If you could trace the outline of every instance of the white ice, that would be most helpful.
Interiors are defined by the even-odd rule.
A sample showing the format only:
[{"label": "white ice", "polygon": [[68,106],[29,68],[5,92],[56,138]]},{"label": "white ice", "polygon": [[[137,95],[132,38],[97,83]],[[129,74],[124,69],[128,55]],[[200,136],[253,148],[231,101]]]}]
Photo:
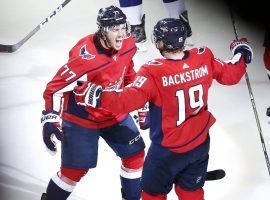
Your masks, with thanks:
[{"label": "white ice", "polygon": [[[60,151],[54,158],[46,152],[41,135],[40,115],[44,105],[42,94],[47,82],[51,79],[57,69],[65,63],[68,57],[68,51],[80,38],[95,31],[97,27],[95,23],[98,9],[112,4],[119,5],[118,0],[102,0],[96,1],[84,0],[70,1],[70,3],[16,52],[12,53],[0,53],[0,92],[1,96],[0,105],[1,118],[0,123],[0,199],[7,200],[37,200],[45,189],[50,178],[60,167]],[[209,98],[209,108],[218,120],[211,130],[211,144],[209,170],[223,168],[227,173],[225,178],[219,181],[205,182],[205,200],[266,200],[270,198],[270,179],[253,109],[245,78],[244,77],[238,85],[230,87],[220,85],[214,82]],[[205,45],[212,49],[216,57],[226,60],[230,58],[229,44],[235,37],[228,9],[224,4],[213,1],[204,1],[188,0],[187,5],[193,33],[193,40],[197,46]],[[20,1],[14,0],[1,0],[0,5],[0,44],[13,44],[19,41],[48,16],[64,0],[43,0],[39,1],[29,0]],[[85,200],[114,200],[121,199],[119,174],[120,168],[120,161],[105,143],[100,139],[98,166],[90,171],[77,186],[70,199]],[[248,38],[254,51],[254,60],[248,67],[248,72],[268,155],[270,151],[270,124],[267,124],[266,109],[270,104],[270,84],[267,78],[262,58],[263,52],[263,31],[252,25],[236,17],[236,24],[239,36]],[[135,57],[136,69],[145,62],[160,56],[151,42],[151,36],[152,28],[156,21],[169,15],[160,0],[144,0],[143,9],[146,14],[147,43],[148,51],[144,53],[138,53]],[[148,132],[143,130],[142,134],[148,148],[149,144]],[[173,190],[168,196],[168,200],[177,200]]]}]

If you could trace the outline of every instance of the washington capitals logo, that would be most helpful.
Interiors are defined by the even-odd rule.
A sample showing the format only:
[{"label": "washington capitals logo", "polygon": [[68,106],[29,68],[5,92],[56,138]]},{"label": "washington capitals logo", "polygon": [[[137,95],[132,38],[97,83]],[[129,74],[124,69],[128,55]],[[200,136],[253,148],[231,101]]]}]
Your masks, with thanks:
[{"label": "washington capitals logo", "polygon": [[152,60],[147,63],[149,65],[160,65],[164,64],[156,60]]},{"label": "washington capitals logo", "polygon": [[122,83],[123,83],[126,72],[126,66],[125,66],[121,75],[119,79],[120,80],[115,80],[115,81],[114,83],[110,83],[109,86],[108,86],[104,89],[107,91],[116,91],[121,89]]},{"label": "washington capitals logo", "polygon": [[201,54],[205,52],[206,48],[204,47],[199,47],[198,50],[197,54]]},{"label": "washington capitals logo", "polygon": [[80,51],[80,55],[82,58],[83,59],[90,60],[95,58],[95,55],[90,54],[86,49],[86,45],[85,45],[81,47]]}]

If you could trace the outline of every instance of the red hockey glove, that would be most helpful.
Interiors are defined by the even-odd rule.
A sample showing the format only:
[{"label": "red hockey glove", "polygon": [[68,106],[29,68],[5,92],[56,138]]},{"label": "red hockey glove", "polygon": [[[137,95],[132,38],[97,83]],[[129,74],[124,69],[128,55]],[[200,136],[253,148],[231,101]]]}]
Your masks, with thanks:
[{"label": "red hockey glove", "polygon": [[60,122],[60,118],[58,114],[58,112],[52,110],[44,111],[46,110],[42,111],[41,123],[43,128],[43,140],[46,146],[49,153],[53,155],[56,154],[57,150],[56,143],[53,139],[53,135],[54,136],[59,140],[61,141],[63,136],[63,133],[61,129]]},{"label": "red hockey glove", "polygon": [[150,126],[149,111],[149,103],[147,102],[144,106],[144,107],[138,110],[138,114],[140,129],[144,130],[149,128]]},{"label": "red hockey glove", "polygon": [[233,41],[230,45],[230,49],[234,55],[238,53],[241,53],[244,58],[246,64],[248,64],[252,61],[253,57],[253,52],[251,47],[250,47],[248,42],[246,38],[242,38],[238,40],[233,40]]},{"label": "red hockey glove", "polygon": [[78,105],[89,106],[96,108],[100,107],[100,99],[102,91],[102,87],[93,83],[89,82],[80,82],[80,85],[76,86],[74,89],[75,99]]}]

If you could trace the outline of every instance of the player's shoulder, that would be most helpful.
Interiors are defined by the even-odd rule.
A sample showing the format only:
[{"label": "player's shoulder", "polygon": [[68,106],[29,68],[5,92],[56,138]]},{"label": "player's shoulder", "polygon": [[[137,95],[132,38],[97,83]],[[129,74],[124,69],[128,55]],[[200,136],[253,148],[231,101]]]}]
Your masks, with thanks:
[{"label": "player's shoulder", "polygon": [[164,64],[163,60],[165,59],[155,59],[151,60],[146,63],[145,62],[145,67],[158,67],[163,65]]},{"label": "player's shoulder", "polygon": [[80,39],[75,46],[78,45],[80,45],[84,43],[88,43],[89,41],[93,41],[94,35],[95,34],[92,34],[88,35]]},{"label": "player's shoulder", "polygon": [[153,74],[157,72],[155,71],[159,71],[164,64],[163,60],[165,59],[154,59],[152,60],[151,60],[145,63],[141,66],[140,70],[146,72],[150,74]]},{"label": "player's shoulder", "polygon": [[70,50],[69,55],[69,64],[73,67],[85,65],[86,66],[91,67],[92,65],[95,66],[98,60],[101,60],[96,57],[98,57],[98,53],[94,43],[94,34],[91,34],[79,40],[74,47]]},{"label": "player's shoulder", "polygon": [[121,51],[126,51],[135,50],[135,51],[137,50],[136,46],[135,41],[131,34],[129,36],[124,39]]},{"label": "player's shoulder", "polygon": [[94,35],[92,34],[87,36],[86,36],[79,40],[74,47],[70,50],[69,55],[70,59],[72,57],[81,57],[83,59],[93,59],[95,56],[88,52],[96,53],[96,49],[94,43]]},{"label": "player's shoulder", "polygon": [[130,33],[124,40],[125,43],[131,46],[136,46],[135,41],[132,35]]}]

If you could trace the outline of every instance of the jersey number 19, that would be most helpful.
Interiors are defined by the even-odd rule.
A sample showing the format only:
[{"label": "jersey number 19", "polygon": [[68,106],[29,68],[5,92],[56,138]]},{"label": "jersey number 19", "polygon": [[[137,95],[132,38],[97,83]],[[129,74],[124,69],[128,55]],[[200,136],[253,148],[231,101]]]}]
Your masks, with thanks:
[{"label": "jersey number 19", "polygon": [[[176,96],[178,100],[178,119],[176,123],[177,126],[181,125],[181,124],[186,118],[186,103],[189,104],[190,108],[195,109],[193,113],[191,114],[193,115],[197,114],[202,107],[204,106],[203,97],[203,88],[201,84],[189,88],[188,90],[188,94],[186,94],[185,93],[184,90],[177,90],[176,92]],[[189,97],[190,98],[185,98],[185,95],[188,95]],[[189,99],[189,102],[185,102],[188,100]],[[197,93],[198,95],[195,94]],[[197,95],[197,99],[196,97]]]}]

